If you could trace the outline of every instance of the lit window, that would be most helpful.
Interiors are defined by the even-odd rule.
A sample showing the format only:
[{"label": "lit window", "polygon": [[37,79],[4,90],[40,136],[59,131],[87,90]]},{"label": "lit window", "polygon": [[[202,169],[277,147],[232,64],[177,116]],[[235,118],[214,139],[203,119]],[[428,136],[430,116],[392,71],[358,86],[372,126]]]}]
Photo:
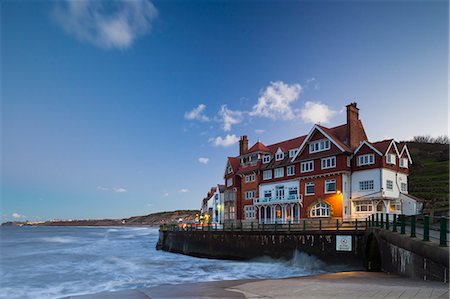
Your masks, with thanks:
[{"label": "lit window", "polygon": [[290,150],[289,151],[289,157],[291,158],[295,156],[298,150],[299,149],[292,149]]},{"label": "lit window", "polygon": [[372,180],[367,180],[365,181],[360,181],[359,184],[359,189],[360,191],[373,190],[374,188],[374,181]]},{"label": "lit window", "polygon": [[284,176],[284,168],[282,167],[280,168],[276,168],[275,171],[274,177],[276,178],[280,178]]},{"label": "lit window", "polygon": [[307,162],[302,162],[301,165],[301,171],[302,173],[306,172],[310,172],[314,170],[314,161],[305,161]]},{"label": "lit window", "polygon": [[333,157],[323,158],[321,160],[321,169],[327,169],[336,167],[336,158],[334,155]]},{"label": "lit window", "polygon": [[312,207],[310,212],[310,216],[313,217],[330,217],[330,206],[327,204],[323,202],[320,202]]},{"label": "lit window", "polygon": [[264,155],[263,159],[263,163],[266,164],[270,162],[271,158],[271,156],[269,155]]},{"label": "lit window", "polygon": [[396,162],[396,158],[394,154],[387,154],[386,157],[386,163],[389,164],[394,164],[395,166]]},{"label": "lit window", "polygon": [[392,201],[390,201],[390,212],[395,212],[400,213],[401,211],[401,205],[400,201],[394,200]]},{"label": "lit window", "polygon": [[330,180],[326,180],[325,183],[325,193],[332,193],[336,192],[336,180],[334,179]]},{"label": "lit window", "polygon": [[400,160],[400,167],[403,168],[408,168],[408,160],[407,158],[403,158],[401,159]]},{"label": "lit window", "polygon": [[330,149],[330,142],[327,138],[326,140],[320,140],[312,142],[310,142],[309,147],[309,151],[310,153],[314,153],[324,151]]},{"label": "lit window", "polygon": [[370,165],[375,163],[374,160],[374,155],[372,154],[365,154],[367,155],[362,155],[358,156],[358,161],[357,165],[359,166]]},{"label": "lit window", "polygon": [[401,191],[403,192],[407,192],[407,184],[405,183],[401,183]]},{"label": "lit window", "polygon": [[314,190],[315,186],[314,182],[309,182],[305,184],[305,195],[314,195]]},{"label": "lit window", "polygon": [[272,170],[265,170],[263,173],[263,179],[266,180],[272,179]]},{"label": "lit window", "polygon": [[295,166],[293,165],[291,165],[287,167],[287,175],[290,176],[294,175],[295,173]]},{"label": "lit window", "polygon": [[355,203],[355,208],[356,212],[372,212],[373,210],[373,205],[371,201],[360,201]]},{"label": "lit window", "polygon": [[386,189],[389,190],[393,190],[393,181],[391,180],[386,180]]},{"label": "lit window", "polygon": [[233,179],[232,178],[228,178],[227,181],[227,187],[228,187],[232,186],[233,182]]},{"label": "lit window", "polygon": [[245,178],[245,182],[247,183],[256,181],[255,180],[255,174],[250,174],[252,175],[246,175]]}]

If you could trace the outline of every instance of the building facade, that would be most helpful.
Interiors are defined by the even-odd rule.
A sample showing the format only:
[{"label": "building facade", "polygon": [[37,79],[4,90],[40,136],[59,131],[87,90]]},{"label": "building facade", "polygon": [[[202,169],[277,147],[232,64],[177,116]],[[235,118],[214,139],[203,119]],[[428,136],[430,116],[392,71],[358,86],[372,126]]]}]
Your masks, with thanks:
[{"label": "building facade", "polygon": [[247,136],[242,136],[239,143],[239,156],[228,158],[224,176],[225,181],[224,198],[224,221],[255,221],[267,223],[297,223],[303,218],[336,217],[345,219],[364,218],[376,212],[392,214],[416,214],[416,200],[408,194],[408,182],[409,166],[412,162],[407,146],[391,139],[378,142],[369,142],[359,115],[359,110],[356,103],[352,103],[347,106],[347,123],[331,128],[315,124],[308,134],[267,146],[259,141],[249,148]]}]

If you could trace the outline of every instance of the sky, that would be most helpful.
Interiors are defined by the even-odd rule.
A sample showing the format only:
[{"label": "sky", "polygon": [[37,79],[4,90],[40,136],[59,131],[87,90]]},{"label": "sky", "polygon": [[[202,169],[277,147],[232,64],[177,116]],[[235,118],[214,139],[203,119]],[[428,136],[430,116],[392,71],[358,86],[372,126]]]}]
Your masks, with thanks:
[{"label": "sky", "polygon": [[417,135],[448,135],[449,6],[447,1],[231,1],[166,1],[130,0],[126,1],[1,1],[1,8],[1,172],[1,220],[26,220],[119,218],[178,209],[199,209],[203,198],[210,187],[222,182],[227,156],[238,156],[238,137],[247,134],[251,145],[258,140],[268,144],[307,134],[315,122],[331,127],[345,122],[345,104],[357,102],[369,140],[376,141],[388,138],[407,140]]}]

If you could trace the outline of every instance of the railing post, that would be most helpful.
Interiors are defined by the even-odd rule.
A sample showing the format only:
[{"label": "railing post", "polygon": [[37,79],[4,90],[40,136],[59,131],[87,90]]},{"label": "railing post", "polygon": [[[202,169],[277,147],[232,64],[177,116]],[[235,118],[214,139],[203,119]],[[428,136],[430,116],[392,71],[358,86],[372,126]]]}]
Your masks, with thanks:
[{"label": "railing post", "polygon": [[240,222],[240,230],[242,233],[243,229],[243,224],[241,220]]},{"label": "railing post", "polygon": [[384,228],[384,215],[382,212],[380,215],[381,220],[380,218],[381,222],[380,220],[380,228],[384,229],[382,228]]},{"label": "railing post", "polygon": [[303,229],[305,232],[306,228],[306,220],[303,220]]},{"label": "railing post", "polygon": [[397,214],[393,214],[393,232],[397,232]]},{"label": "railing post", "polygon": [[423,218],[423,241],[429,241],[429,216],[426,216],[426,214]]},{"label": "railing post", "polygon": [[405,234],[405,215],[403,214],[398,216],[400,217],[400,222],[401,230],[400,234]]},{"label": "railing post", "polygon": [[211,231],[211,224],[208,224],[208,231]]},{"label": "railing post", "polygon": [[358,219],[355,219],[355,231],[358,231]]},{"label": "railing post", "polygon": [[380,214],[376,213],[376,218],[375,223],[376,227],[379,227],[379,215]]},{"label": "railing post", "polygon": [[288,224],[288,231],[290,234],[291,230],[291,222],[289,219]]},{"label": "railing post", "polygon": [[322,228],[322,221],[323,220],[319,219],[319,229],[321,232]]},{"label": "railing post", "polygon": [[373,228],[375,225],[375,214],[372,214],[371,225]]},{"label": "railing post", "polygon": [[416,215],[412,215],[411,218],[411,228],[410,237],[414,238],[415,236],[416,238]]},{"label": "railing post", "polygon": [[447,233],[448,227],[447,220],[445,217],[441,217],[440,220],[440,246],[447,246]]},{"label": "railing post", "polygon": [[386,225],[385,223],[386,227],[386,230],[389,230],[389,215],[390,214],[386,213]]},{"label": "railing post", "polygon": [[253,222],[251,222],[251,231],[253,231],[253,226],[254,226]]},{"label": "railing post", "polygon": [[201,228],[202,232],[204,229],[204,224],[202,223]]},{"label": "railing post", "polygon": [[234,223],[232,221],[231,226],[231,231],[234,231]]},{"label": "railing post", "polygon": [[222,228],[223,231],[225,231],[226,227],[225,228],[225,223],[224,221]]},{"label": "railing post", "polygon": [[277,232],[277,221],[275,221],[274,231]]},{"label": "railing post", "polygon": [[336,230],[339,230],[339,219],[336,219]]},{"label": "railing post", "polygon": [[264,232],[265,228],[265,222],[262,222],[262,232]]}]

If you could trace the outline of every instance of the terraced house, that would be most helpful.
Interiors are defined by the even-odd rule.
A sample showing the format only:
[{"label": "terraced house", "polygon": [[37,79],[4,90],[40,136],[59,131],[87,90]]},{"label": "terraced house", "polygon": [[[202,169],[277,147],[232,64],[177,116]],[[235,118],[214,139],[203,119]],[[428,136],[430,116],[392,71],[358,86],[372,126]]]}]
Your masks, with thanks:
[{"label": "terraced house", "polygon": [[255,221],[267,223],[299,222],[301,218],[314,217],[337,217],[345,219],[364,218],[376,212],[392,214],[416,214],[416,200],[408,194],[408,180],[409,166],[412,162],[407,146],[391,139],[377,142],[369,142],[359,115],[359,110],[356,103],[352,103],[347,106],[347,123],[331,128],[315,124],[308,134],[274,144],[266,145],[259,141],[249,148],[247,136],[241,136],[239,144],[239,156],[228,158],[224,174],[225,184],[224,196],[225,210],[224,217],[225,221]]}]

